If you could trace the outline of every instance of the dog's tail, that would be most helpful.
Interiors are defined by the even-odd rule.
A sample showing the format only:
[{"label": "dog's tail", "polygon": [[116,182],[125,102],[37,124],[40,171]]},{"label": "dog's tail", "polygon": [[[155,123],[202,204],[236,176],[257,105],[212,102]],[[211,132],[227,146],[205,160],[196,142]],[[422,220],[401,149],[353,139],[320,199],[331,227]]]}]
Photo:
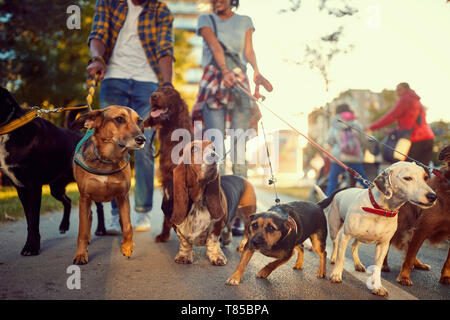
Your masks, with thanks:
[{"label": "dog's tail", "polygon": [[316,192],[317,192],[318,196],[319,199],[322,200],[326,199],[327,197],[326,195],[320,187],[316,184],[314,184],[313,187]]},{"label": "dog's tail", "polygon": [[343,187],[345,188],[338,189],[333,192],[329,197],[324,199],[317,203],[317,205],[324,209],[329,206],[333,199],[335,195],[341,191],[350,188],[348,187]]},{"label": "dog's tail", "polygon": [[[73,131],[80,131],[72,125],[75,120],[76,120],[79,113],[82,112],[86,111],[88,109],[87,105],[86,108],[76,109],[69,111],[68,115],[66,119],[66,128]],[[79,107],[84,105],[82,104],[79,104],[74,107]]]}]

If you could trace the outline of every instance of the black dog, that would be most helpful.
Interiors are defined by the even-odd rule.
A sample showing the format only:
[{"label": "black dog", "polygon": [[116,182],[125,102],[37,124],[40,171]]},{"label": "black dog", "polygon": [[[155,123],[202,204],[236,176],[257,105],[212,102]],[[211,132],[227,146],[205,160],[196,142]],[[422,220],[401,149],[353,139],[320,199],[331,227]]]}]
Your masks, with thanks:
[{"label": "black dog", "polygon": [[[26,242],[21,252],[22,255],[38,255],[40,251],[40,241],[39,226],[42,186],[49,183],[52,196],[61,201],[64,207],[64,214],[58,230],[64,234],[69,228],[71,201],[65,193],[65,188],[68,183],[74,181],[72,170],[72,157],[77,143],[83,137],[80,132],[60,128],[48,121],[40,118],[36,118],[30,122],[8,133],[0,135],[0,168],[5,175],[9,177],[16,188],[26,215],[28,233]],[[9,92],[0,86],[0,126],[3,126],[24,115],[27,111],[21,108]],[[97,204],[98,222],[96,235],[106,234],[102,203]]]},{"label": "black dog", "polygon": [[250,216],[251,220],[248,232],[249,234],[249,240],[246,244],[243,251],[240,262],[235,272],[230,276],[226,282],[229,285],[238,285],[242,277],[246,267],[254,252],[258,251],[267,256],[276,258],[276,260],[270,263],[260,270],[256,277],[261,278],[266,278],[278,267],[287,262],[294,254],[294,248],[298,253],[298,257],[294,269],[301,269],[303,265],[303,243],[307,238],[311,239],[313,250],[320,256],[320,262],[317,274],[317,278],[325,278],[326,274],[326,252],[327,222],[323,209],[327,207],[331,201],[328,198],[316,204],[311,202],[296,201],[271,207],[268,211],[255,214]]}]

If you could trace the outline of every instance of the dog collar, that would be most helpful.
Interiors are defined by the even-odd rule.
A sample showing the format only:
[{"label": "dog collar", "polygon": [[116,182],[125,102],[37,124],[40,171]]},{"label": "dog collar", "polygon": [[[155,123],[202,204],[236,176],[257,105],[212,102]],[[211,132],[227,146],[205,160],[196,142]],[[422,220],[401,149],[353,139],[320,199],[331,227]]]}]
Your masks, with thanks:
[{"label": "dog collar", "polygon": [[378,204],[375,200],[375,199],[371,190],[371,188],[368,189],[369,194],[369,198],[371,202],[371,203],[374,208],[365,207],[361,207],[363,211],[383,216],[388,217],[394,217],[397,215],[398,211],[384,209],[380,206]]},{"label": "dog collar", "polygon": [[79,142],[76,147],[73,159],[73,164],[77,164],[82,168],[88,172],[97,175],[111,175],[119,172],[125,169],[128,165],[130,161],[130,156],[128,152],[127,154],[126,163],[121,167],[118,169],[111,171],[100,171],[89,167],[84,161],[84,159],[81,150],[81,146],[94,134],[95,130],[96,129],[89,129],[91,130],[87,130],[85,135]]}]

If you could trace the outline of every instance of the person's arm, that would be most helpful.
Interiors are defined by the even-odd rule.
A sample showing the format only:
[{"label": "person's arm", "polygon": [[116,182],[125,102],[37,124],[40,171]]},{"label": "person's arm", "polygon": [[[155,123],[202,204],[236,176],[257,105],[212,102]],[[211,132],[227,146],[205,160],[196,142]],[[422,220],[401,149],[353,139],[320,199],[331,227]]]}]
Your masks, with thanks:
[{"label": "person's arm", "polygon": [[159,68],[162,75],[162,79],[163,83],[171,83],[173,74],[174,48],[173,25],[173,17],[166,5],[162,4],[159,8],[157,19],[157,33],[158,37],[157,42],[156,54]]},{"label": "person's arm", "polygon": [[222,47],[216,37],[213,31],[210,27],[202,27],[200,30],[200,35],[202,36],[212,52],[215,60],[221,71],[223,76],[223,80],[226,87],[229,88],[233,85],[236,80],[234,73],[227,68],[226,64],[225,55]]},{"label": "person's arm", "polygon": [[407,100],[400,98],[397,103],[396,106],[385,115],[381,118],[371,125],[370,124],[369,130],[373,131],[379,129],[388,125],[392,123],[398,119],[404,112],[407,112],[408,106],[409,104]]},{"label": "person's arm", "polygon": [[88,44],[90,49],[91,55],[90,63],[87,68],[87,72],[89,76],[93,77],[96,73],[100,73],[100,80],[103,79],[104,75],[106,71],[106,64],[103,59],[103,55],[105,52],[105,44],[107,43],[109,35],[108,36],[109,16],[109,9],[108,5],[107,0],[98,0],[96,4],[95,11],[93,19],[92,28],[88,38]]},{"label": "person's arm", "polygon": [[246,30],[245,39],[245,49],[244,53],[247,61],[252,67],[254,71],[254,80],[255,78],[257,77],[255,76],[260,74],[259,69],[257,63],[256,56],[253,45],[252,37],[254,29],[253,28]]},{"label": "person's arm", "polygon": [[87,72],[90,77],[94,77],[99,72],[99,80],[102,80],[105,74],[106,70],[106,64],[102,57],[105,51],[105,47],[103,42],[97,39],[92,39],[90,42],[91,59],[89,64],[87,67]]}]

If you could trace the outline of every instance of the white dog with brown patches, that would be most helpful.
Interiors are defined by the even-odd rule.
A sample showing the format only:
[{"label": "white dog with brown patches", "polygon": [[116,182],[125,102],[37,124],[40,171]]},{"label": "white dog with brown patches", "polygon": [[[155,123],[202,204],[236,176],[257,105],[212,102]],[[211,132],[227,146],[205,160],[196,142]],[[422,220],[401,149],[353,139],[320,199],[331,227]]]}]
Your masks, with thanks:
[{"label": "white dog with brown patches", "polygon": [[[424,169],[414,163],[406,162],[399,162],[392,165],[379,174],[374,181],[375,188],[366,189],[352,188],[346,189],[336,193],[330,205],[325,211],[328,217],[330,235],[334,245],[330,263],[336,264],[331,274],[331,283],[341,283],[346,248],[350,239],[355,238],[352,247],[352,255],[354,260],[355,270],[365,272],[365,268],[361,263],[358,256],[358,247],[361,243],[376,244],[374,263],[380,269],[389,247],[389,243],[397,228],[397,213],[400,207],[408,201],[423,208],[428,208],[434,205],[437,197],[433,190],[427,184],[428,176]],[[375,295],[387,296],[388,292],[381,284],[380,274],[377,274],[372,291]]]}]

